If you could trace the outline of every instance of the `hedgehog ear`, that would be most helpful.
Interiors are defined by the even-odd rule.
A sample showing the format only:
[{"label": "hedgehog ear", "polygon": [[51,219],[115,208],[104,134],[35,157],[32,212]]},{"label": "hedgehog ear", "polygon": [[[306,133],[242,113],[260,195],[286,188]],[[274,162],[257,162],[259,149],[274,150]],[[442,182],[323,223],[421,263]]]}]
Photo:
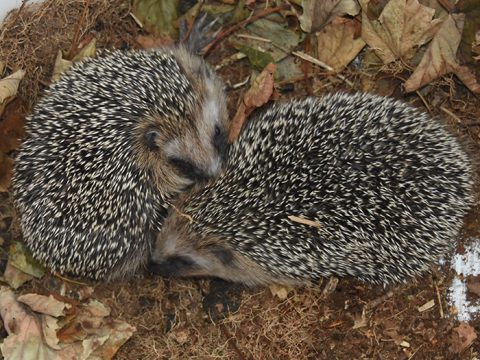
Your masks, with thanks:
[{"label": "hedgehog ear", "polygon": [[157,139],[159,136],[158,131],[156,128],[152,127],[148,127],[145,131],[143,135],[145,146],[151,151],[157,151],[159,148],[157,144]]}]

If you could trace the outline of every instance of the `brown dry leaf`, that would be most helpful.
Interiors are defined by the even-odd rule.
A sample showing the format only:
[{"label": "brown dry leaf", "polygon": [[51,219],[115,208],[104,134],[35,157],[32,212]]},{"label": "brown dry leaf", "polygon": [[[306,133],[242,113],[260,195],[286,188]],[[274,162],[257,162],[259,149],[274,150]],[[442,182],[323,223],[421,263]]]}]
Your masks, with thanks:
[{"label": "brown dry leaf", "polygon": [[56,334],[57,331],[60,327],[58,319],[49,315],[43,315],[41,323],[42,325],[42,330],[44,339],[47,345],[56,350],[61,350],[61,346],[59,344],[59,340]]},{"label": "brown dry leaf", "polygon": [[110,335],[107,341],[98,349],[93,353],[100,359],[109,359],[113,358],[116,353],[121,346],[131,337],[136,330],[135,326],[132,326],[125,322],[117,320],[113,320],[108,326],[110,330]]},{"label": "brown dry leaf", "polygon": [[458,65],[454,72],[456,76],[463,82],[465,86],[469,88],[473,93],[480,94],[480,84],[477,80],[473,72],[466,66],[462,66]]},{"label": "brown dry leaf", "polygon": [[299,19],[302,30],[308,33],[315,32],[320,30],[338,16],[349,15],[354,16],[358,14],[360,10],[357,0],[326,0],[322,1],[314,0],[302,0],[303,14],[299,18]]},{"label": "brown dry leaf", "polygon": [[12,159],[4,153],[0,151],[0,192],[4,192],[8,191],[8,189],[11,183],[12,172],[13,170],[13,165],[14,163]]},{"label": "brown dry leaf", "polygon": [[25,74],[25,70],[18,70],[12,74],[0,80],[0,115],[3,114],[5,108],[8,103],[13,100],[17,93],[19,84],[23,78]]},{"label": "brown dry leaf", "polygon": [[54,359],[55,357],[53,350],[43,343],[41,330],[35,317],[28,314],[22,306],[16,301],[14,293],[8,287],[0,287],[0,314],[3,320],[6,329],[9,335],[0,346],[4,358],[16,360],[43,359]]},{"label": "brown dry leaf", "polygon": [[408,92],[414,91],[418,89],[446,73],[455,71],[459,66],[456,59],[456,52],[460,42],[463,28],[464,18],[464,14],[451,14],[445,20],[431,42],[420,63],[410,77],[405,83],[405,90]]},{"label": "brown dry leaf", "polygon": [[0,152],[8,153],[9,152],[16,149],[20,144],[25,132],[24,126],[25,124],[25,109],[22,99],[16,98],[7,105],[3,114],[1,117],[0,126]]},{"label": "brown dry leaf", "polygon": [[231,123],[229,134],[229,143],[234,142],[238,137],[247,116],[255,109],[265,104],[269,100],[273,93],[274,89],[274,74],[276,70],[276,65],[273,63],[269,63],[265,68],[254,81],[254,82],[250,89],[246,92],[240,105]]},{"label": "brown dry leaf", "polygon": [[415,54],[415,48],[428,42],[436,31],[441,21],[437,19],[433,20],[435,10],[422,5],[416,0],[392,0],[388,2],[377,20],[370,20],[367,14],[367,10],[370,0],[361,0],[362,14],[362,38],[376,53],[386,65],[400,58],[409,59]]},{"label": "brown dry leaf", "polygon": [[142,48],[143,49],[149,49],[157,47],[174,45],[175,41],[174,40],[168,37],[157,37],[140,35],[136,37],[136,41]]},{"label": "brown dry leaf", "polygon": [[462,322],[459,326],[453,329],[451,337],[451,343],[450,350],[455,353],[460,353],[470,346],[477,337],[475,330],[473,327],[466,323]]},{"label": "brown dry leaf", "polygon": [[62,329],[57,332],[57,335],[60,340],[65,343],[71,343],[75,341],[84,339],[89,335],[95,335],[100,328],[105,324],[105,317],[109,316],[110,310],[103,304],[96,300],[90,300],[87,304],[80,307],[80,310],[77,316],[69,319]]},{"label": "brown dry leaf", "polygon": [[53,295],[46,296],[37,294],[29,293],[31,294],[22,295],[17,298],[18,301],[23,303],[30,307],[34,311],[40,313],[57,317],[65,315],[65,310],[70,309],[71,305],[61,301],[55,299]]},{"label": "brown dry leaf", "polygon": [[[16,300],[13,293],[8,287],[0,287],[0,312],[9,335],[1,347],[3,355],[9,359],[33,359],[111,359],[122,345],[130,338],[136,329],[125,322],[104,317],[109,316],[110,310],[98,301],[91,301],[87,304],[79,306],[79,315],[80,321],[75,322],[77,326],[77,333],[83,332],[83,336],[64,343],[58,334],[59,323],[68,319],[63,316],[62,306],[65,310],[68,304],[61,304],[52,297],[40,296],[36,294],[22,295],[19,299],[32,305],[34,309],[42,311],[46,308],[53,313],[60,314],[59,319],[48,315],[34,316],[32,312],[26,312],[24,306]],[[52,306],[45,306],[41,305],[42,300]]]},{"label": "brown dry leaf", "polygon": [[337,17],[332,23],[328,25],[321,31],[316,34],[318,46],[318,59],[331,66],[334,70],[338,72],[346,66],[355,58],[365,45],[363,39],[358,36],[360,32],[361,25],[358,21]]},{"label": "brown dry leaf", "polygon": [[472,293],[478,296],[480,296],[480,276],[472,276],[467,278],[467,287],[470,293]]}]

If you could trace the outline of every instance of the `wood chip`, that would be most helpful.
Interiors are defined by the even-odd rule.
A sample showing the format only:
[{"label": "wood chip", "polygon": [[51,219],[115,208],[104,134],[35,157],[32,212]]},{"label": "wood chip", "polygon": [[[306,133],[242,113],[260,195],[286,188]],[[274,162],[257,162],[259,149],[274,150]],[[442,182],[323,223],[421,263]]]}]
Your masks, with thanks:
[{"label": "wood chip", "polygon": [[288,218],[289,220],[302,224],[315,227],[317,228],[321,228],[322,227],[320,223],[315,221],[310,220],[292,215],[289,215]]},{"label": "wood chip", "polygon": [[418,308],[419,313],[420,312],[423,312],[428,310],[434,307],[435,305],[435,301],[432,299],[423,305]]}]

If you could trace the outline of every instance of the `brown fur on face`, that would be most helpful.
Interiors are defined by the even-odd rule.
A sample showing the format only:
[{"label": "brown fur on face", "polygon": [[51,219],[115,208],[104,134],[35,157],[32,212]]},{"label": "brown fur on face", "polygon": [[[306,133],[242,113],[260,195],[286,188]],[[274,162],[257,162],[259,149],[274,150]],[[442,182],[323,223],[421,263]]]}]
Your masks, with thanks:
[{"label": "brown fur on face", "polygon": [[167,277],[216,277],[235,282],[240,282],[250,286],[264,285],[274,283],[293,285],[298,284],[296,280],[273,274],[266,271],[257,264],[233,248],[219,235],[213,234],[199,233],[195,231],[194,220],[187,215],[182,213],[175,208],[167,218],[156,241],[149,266],[151,271],[159,275]]},{"label": "brown fur on face", "polygon": [[185,101],[183,114],[176,111],[165,114],[149,114],[139,123],[136,133],[135,150],[138,161],[140,167],[152,172],[153,178],[160,192],[166,194],[179,192],[196,183],[204,181],[216,176],[220,171],[226,156],[227,148],[226,144],[229,123],[226,105],[226,100],[222,82],[201,58],[192,55],[182,47],[178,47],[169,50],[175,58],[182,73],[188,81],[189,87],[193,93],[193,101]]}]

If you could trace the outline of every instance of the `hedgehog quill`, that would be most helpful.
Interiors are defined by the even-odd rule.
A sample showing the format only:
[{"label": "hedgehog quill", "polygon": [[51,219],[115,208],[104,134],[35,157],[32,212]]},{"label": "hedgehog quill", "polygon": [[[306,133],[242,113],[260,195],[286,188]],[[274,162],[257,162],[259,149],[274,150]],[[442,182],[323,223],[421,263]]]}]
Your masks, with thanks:
[{"label": "hedgehog quill", "polygon": [[[271,283],[302,284],[328,276],[352,276],[369,283],[386,285],[405,281],[423,273],[441,256],[446,255],[455,245],[455,239],[462,225],[464,216],[472,204],[472,163],[457,141],[441,124],[422,112],[394,99],[359,93],[351,95],[342,93],[275,104],[259,111],[249,120],[236,143],[232,145],[225,172],[206,187],[184,197],[178,205],[178,211],[171,211],[157,239],[150,266],[153,271],[164,276],[213,276],[254,286]],[[180,213],[191,215],[192,222]]]},{"label": "hedgehog quill", "polygon": [[24,240],[35,257],[52,270],[64,274],[97,279],[114,279],[133,272],[145,263],[168,208],[168,203],[181,192],[198,183],[216,176],[222,168],[226,154],[228,121],[223,84],[201,58],[194,56],[182,46],[148,51],[107,51],[97,57],[77,63],[52,86],[37,105],[27,124],[28,137],[21,147],[15,163],[13,182],[13,193],[20,217]]}]

